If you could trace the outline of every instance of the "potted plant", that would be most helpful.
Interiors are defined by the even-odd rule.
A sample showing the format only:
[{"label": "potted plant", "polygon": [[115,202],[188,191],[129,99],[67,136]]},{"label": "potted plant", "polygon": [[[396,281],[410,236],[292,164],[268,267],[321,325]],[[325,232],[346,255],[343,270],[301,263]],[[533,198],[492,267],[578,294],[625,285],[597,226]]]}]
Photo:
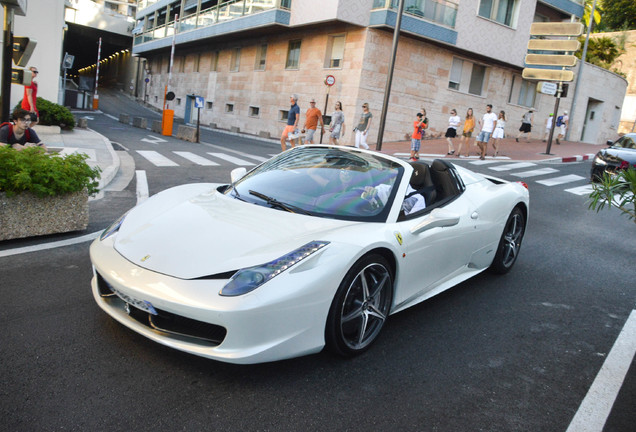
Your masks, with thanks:
[{"label": "potted plant", "polygon": [[88,197],[97,194],[100,168],[91,168],[86,162],[87,154],[72,154],[64,156],[49,154],[39,147],[29,147],[19,152],[6,146],[0,146],[0,240],[19,238],[85,229],[88,224]]},{"label": "potted plant", "polygon": [[635,198],[636,192],[636,167],[625,165],[614,175],[605,172],[599,183],[593,183],[593,191],[590,195],[591,201],[589,208],[594,209],[598,212],[607,205],[608,208],[613,207],[617,208],[630,219],[636,223],[636,202]]}]

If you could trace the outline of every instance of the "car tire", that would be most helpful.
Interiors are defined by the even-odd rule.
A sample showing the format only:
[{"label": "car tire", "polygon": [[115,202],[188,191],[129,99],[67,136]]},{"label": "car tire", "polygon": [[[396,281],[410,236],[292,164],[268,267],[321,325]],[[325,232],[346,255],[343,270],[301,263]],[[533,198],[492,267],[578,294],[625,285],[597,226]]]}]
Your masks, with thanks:
[{"label": "car tire", "polygon": [[336,293],[329,312],[325,332],[326,345],[329,350],[344,357],[350,357],[361,353],[367,350],[377,338],[389,314],[393,295],[393,278],[391,267],[385,258],[376,254],[371,254],[363,257],[353,265],[342,281]]},{"label": "car tire", "polygon": [[505,225],[497,250],[495,257],[489,269],[494,273],[503,274],[509,272],[517,259],[525,232],[525,218],[524,214],[519,207],[515,207],[509,216]]}]

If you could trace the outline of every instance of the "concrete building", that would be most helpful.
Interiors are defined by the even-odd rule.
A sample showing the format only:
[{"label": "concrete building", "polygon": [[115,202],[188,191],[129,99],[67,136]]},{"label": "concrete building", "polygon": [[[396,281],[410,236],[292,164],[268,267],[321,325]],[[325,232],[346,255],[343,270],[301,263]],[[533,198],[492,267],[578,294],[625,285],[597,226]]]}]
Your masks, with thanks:
[{"label": "concrete building", "polygon": [[[167,106],[190,122],[196,119],[193,96],[204,96],[205,104],[200,116],[203,123],[254,134],[280,136],[289,106],[289,94],[298,93],[302,124],[310,97],[316,98],[318,107],[330,115],[336,100],[342,101],[347,125],[347,142],[352,143],[351,131],[362,113],[361,103],[369,102],[375,120],[368,140],[375,143],[389,64],[398,0],[235,0],[140,0],[138,5],[133,54],[144,58],[147,83],[142,96],[151,105],[162,109],[166,86],[177,95]],[[406,0],[383,141],[402,140],[410,131],[411,118],[424,106],[431,123],[430,134],[439,134],[446,130],[450,110],[456,108],[462,117],[470,106],[480,118],[488,103],[507,113],[509,135],[517,133],[522,113],[535,106],[535,138],[543,133],[545,117],[553,110],[555,97],[537,92],[537,83],[521,79],[531,23],[537,21],[578,21],[584,9],[578,1],[564,0]],[[615,137],[626,83],[622,77],[592,66],[584,68],[578,103],[587,109],[578,109],[571,123],[571,138],[597,143]],[[562,99],[559,111],[571,109],[572,90]],[[175,45],[171,80],[168,84],[172,41]],[[335,84],[329,88],[324,82],[328,75],[335,77]]]}]

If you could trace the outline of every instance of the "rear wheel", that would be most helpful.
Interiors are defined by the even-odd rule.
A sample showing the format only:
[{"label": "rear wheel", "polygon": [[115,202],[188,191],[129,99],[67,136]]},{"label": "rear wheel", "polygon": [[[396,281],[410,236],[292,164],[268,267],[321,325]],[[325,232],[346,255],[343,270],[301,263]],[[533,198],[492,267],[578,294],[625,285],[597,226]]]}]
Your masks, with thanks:
[{"label": "rear wheel", "polygon": [[355,355],[365,351],[377,338],[389,314],[393,291],[393,280],[389,264],[381,255],[369,255],[362,258],[352,267],[343,280],[335,296],[331,306],[326,325],[325,334],[327,346],[331,351],[347,357]]},{"label": "rear wheel", "polygon": [[518,256],[525,231],[525,218],[523,213],[519,207],[516,207],[511,213],[507,221],[499,243],[496,255],[490,268],[494,273],[505,274],[510,270],[516,261]]}]

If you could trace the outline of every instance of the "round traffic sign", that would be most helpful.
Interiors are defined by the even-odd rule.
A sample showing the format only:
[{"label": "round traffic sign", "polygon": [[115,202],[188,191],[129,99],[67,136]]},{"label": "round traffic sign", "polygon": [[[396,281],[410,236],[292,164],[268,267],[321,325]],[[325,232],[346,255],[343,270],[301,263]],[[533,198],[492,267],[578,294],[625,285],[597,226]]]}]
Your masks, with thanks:
[{"label": "round traffic sign", "polygon": [[329,86],[333,86],[335,83],[335,77],[332,75],[328,75],[325,79],[325,84]]}]

